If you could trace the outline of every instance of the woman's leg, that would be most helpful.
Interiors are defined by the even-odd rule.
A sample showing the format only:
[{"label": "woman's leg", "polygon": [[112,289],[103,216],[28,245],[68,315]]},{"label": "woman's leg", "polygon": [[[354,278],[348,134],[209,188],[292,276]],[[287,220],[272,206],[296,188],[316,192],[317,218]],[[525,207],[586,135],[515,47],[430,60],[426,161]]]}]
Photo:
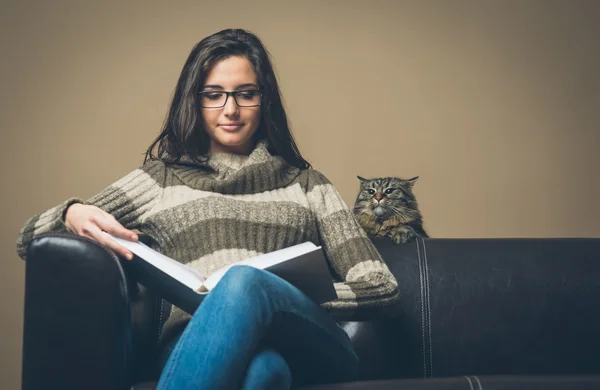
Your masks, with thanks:
[{"label": "woman's leg", "polygon": [[264,348],[254,355],[250,363],[246,372],[243,384],[241,390],[281,390],[290,389],[292,385],[292,375],[286,361],[278,352],[271,348]]},{"label": "woman's leg", "polygon": [[327,312],[286,281],[268,272],[245,266],[236,266],[231,268],[210,294],[205,298],[181,336],[162,373],[158,389],[237,389],[244,383],[246,371],[257,354],[266,347],[276,350],[286,361],[297,384],[344,381],[356,379],[358,372],[358,359],[346,334],[331,318]]},{"label": "woman's leg", "polygon": [[[268,390],[272,389],[281,390],[290,389],[292,385],[292,378],[290,369],[286,361],[278,352],[271,348],[266,347],[255,354],[250,363],[245,374],[244,382],[241,388],[243,390]],[[169,342],[165,349],[164,353],[161,357],[164,361],[161,367],[165,366],[170,354],[175,347],[181,334]]]}]

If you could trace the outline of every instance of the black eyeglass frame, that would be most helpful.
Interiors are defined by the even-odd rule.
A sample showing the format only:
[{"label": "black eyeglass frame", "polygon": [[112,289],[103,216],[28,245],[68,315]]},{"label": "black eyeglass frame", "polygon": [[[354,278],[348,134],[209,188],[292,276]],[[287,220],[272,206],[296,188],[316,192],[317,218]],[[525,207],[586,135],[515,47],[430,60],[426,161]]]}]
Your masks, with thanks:
[{"label": "black eyeglass frame", "polygon": [[[200,106],[203,108],[213,109],[214,108],[221,108],[225,106],[230,96],[233,96],[235,102],[238,107],[257,107],[262,105],[264,95],[262,89],[249,89],[251,90],[228,91],[222,91],[218,90],[214,91],[201,91],[197,93],[202,97],[202,95],[214,93],[222,93],[226,94],[226,98],[224,103],[220,106],[213,106],[209,107],[203,106],[200,99]],[[260,100],[258,104],[252,105],[240,105],[237,99],[237,94],[247,93],[248,92],[256,92],[260,93]]]}]

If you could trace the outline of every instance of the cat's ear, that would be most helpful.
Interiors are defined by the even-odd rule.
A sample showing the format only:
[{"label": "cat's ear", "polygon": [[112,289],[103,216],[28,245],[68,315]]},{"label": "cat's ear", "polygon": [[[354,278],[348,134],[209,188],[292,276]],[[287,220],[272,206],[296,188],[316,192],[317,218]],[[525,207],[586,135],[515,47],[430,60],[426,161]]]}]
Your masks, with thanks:
[{"label": "cat's ear", "polygon": [[368,180],[360,176],[357,176],[357,177],[361,183],[362,182],[366,181]]},{"label": "cat's ear", "polygon": [[416,177],[411,178],[405,181],[410,185],[411,189],[412,188],[419,177],[420,176],[416,176]]}]

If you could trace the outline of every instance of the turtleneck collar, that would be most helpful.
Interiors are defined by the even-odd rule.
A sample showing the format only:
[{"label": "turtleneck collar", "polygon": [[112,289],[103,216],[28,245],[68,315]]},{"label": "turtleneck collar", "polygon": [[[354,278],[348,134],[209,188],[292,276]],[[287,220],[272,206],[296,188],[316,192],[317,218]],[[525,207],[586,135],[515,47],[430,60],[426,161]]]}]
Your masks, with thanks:
[{"label": "turtleneck collar", "polygon": [[289,165],[281,156],[273,156],[268,152],[268,140],[259,140],[249,155],[221,152],[208,155],[208,161],[203,164],[196,162],[185,156],[181,159],[181,163],[173,165],[174,174],[185,184],[195,189],[210,191],[225,194],[243,194],[264,192],[289,185],[300,173],[300,169]]}]

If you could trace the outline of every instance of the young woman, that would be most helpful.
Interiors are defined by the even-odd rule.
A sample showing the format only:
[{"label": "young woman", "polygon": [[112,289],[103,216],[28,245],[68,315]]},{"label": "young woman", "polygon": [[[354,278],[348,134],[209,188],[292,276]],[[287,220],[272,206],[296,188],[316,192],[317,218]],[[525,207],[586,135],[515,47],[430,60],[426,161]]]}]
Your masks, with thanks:
[{"label": "young woman", "polygon": [[232,267],[191,317],[175,306],[163,328],[160,342],[166,359],[158,389],[283,389],[298,385],[356,380],[358,373],[358,360],[348,337],[335,320],[370,318],[389,309],[398,300],[397,282],[333,185],[302,157],[290,133],[277,82],[266,50],[258,38],[247,31],[237,29],[220,31],[200,41],[192,51],[182,70],[163,131],[149,148],[141,166],[88,200],[73,198],[29,220],[20,232],[17,251],[24,259],[26,246],[36,235],[51,231],[67,230],[95,240],[131,260],[132,253],[102,236],[104,230],[126,239],[138,240],[132,228],[151,236],[160,251],[207,274],[233,262],[307,241],[322,245],[330,265],[338,299],[319,306],[290,284],[268,272],[242,266]]}]

